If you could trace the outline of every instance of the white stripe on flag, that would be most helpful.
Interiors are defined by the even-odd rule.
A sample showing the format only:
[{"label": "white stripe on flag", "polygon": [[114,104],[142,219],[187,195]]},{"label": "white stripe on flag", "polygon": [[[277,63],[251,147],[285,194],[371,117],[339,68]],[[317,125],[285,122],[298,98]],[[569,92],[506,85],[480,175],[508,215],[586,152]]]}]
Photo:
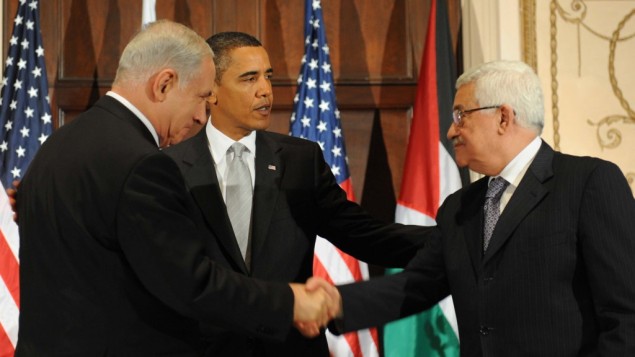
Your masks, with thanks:
[{"label": "white stripe on flag", "polygon": [[327,271],[334,284],[344,284],[352,282],[355,280],[347,264],[342,259],[336,248],[328,241],[323,238],[318,236],[316,239],[315,248],[315,254],[324,267]]},{"label": "white stripe on flag", "polygon": [[[19,309],[4,279],[0,279],[0,325],[1,325],[14,348],[17,345],[18,333]],[[19,241],[18,226],[13,220],[13,212],[10,206],[9,201],[2,183],[0,183],[0,188],[3,192],[0,192],[0,239],[4,238],[12,254],[18,262],[19,250]],[[3,263],[9,264],[7,261]]]},{"label": "white stripe on flag", "polygon": [[[378,357],[379,355],[378,351],[379,347],[375,345],[374,340],[369,330],[366,329],[358,331],[360,342],[360,347],[362,348],[363,356],[368,357]],[[369,341],[365,343],[363,341]]]},{"label": "white stripe on flag", "polygon": [[[343,357],[354,357],[354,356],[346,340],[340,336],[335,336],[327,330],[326,335],[330,351],[332,356]],[[376,346],[368,329],[357,331],[359,338],[363,357],[379,357],[378,351],[378,347]]]},{"label": "white stripe on flag", "polygon": [[0,322],[13,346],[15,348],[18,338],[18,332],[19,310],[4,281],[0,279],[1,283],[0,284]]},{"label": "white stripe on flag", "polygon": [[[355,278],[350,268],[336,249],[330,242],[318,236],[315,245],[315,257],[319,261],[326,271],[329,277],[334,284],[344,284],[354,282]],[[332,356],[343,357],[355,357],[350,344],[343,336],[336,336],[327,330],[326,335],[330,351]],[[378,347],[368,329],[357,331],[362,356],[367,357],[378,357]],[[368,279],[369,275],[367,264],[363,262],[355,260],[355,264],[359,264],[359,269],[363,279]]]},{"label": "white stripe on flag", "polygon": [[404,206],[400,204],[396,204],[395,222],[410,225],[414,225],[429,226],[436,225],[436,222],[434,218],[424,214],[421,212]]},{"label": "white stripe on flag", "polygon": [[0,181],[0,188],[3,192],[0,192],[0,230],[6,239],[7,243],[16,259],[19,263],[19,239],[18,226],[13,220],[13,213],[9,203],[8,196],[4,193],[7,192]]},{"label": "white stripe on flag", "polygon": [[447,322],[452,328],[458,340],[461,340],[458,331],[458,324],[452,298],[452,296],[450,295],[438,303],[439,306],[443,312]]},{"label": "white stripe on flag", "polygon": [[451,155],[447,151],[441,142],[439,142],[439,174],[440,186],[439,195],[440,193],[439,201],[439,205],[441,205],[447,196],[448,196],[461,188],[462,184],[460,176],[459,170]]}]

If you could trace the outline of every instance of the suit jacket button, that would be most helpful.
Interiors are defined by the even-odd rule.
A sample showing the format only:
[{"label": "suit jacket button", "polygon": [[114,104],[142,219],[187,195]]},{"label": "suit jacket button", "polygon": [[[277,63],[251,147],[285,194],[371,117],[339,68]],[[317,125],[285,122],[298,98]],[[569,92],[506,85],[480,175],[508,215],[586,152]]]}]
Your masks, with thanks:
[{"label": "suit jacket button", "polygon": [[486,326],[480,326],[479,332],[484,336],[487,336],[492,329]]}]

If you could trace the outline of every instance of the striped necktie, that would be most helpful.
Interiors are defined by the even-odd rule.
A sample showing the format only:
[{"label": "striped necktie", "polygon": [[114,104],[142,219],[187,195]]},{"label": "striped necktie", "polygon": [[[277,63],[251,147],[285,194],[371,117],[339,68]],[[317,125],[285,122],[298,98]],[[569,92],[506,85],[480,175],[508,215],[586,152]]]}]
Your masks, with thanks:
[{"label": "striped necktie", "polygon": [[484,206],[484,211],[483,252],[487,250],[492,234],[500,215],[500,199],[505,189],[509,183],[501,177],[497,177],[490,181],[486,194],[486,198]]},{"label": "striped necktie", "polygon": [[247,163],[243,159],[243,153],[248,150],[242,143],[236,142],[227,150],[227,163],[226,202],[227,212],[231,222],[240,251],[248,267],[250,262],[250,232],[252,208],[252,198],[253,194],[251,177]]}]

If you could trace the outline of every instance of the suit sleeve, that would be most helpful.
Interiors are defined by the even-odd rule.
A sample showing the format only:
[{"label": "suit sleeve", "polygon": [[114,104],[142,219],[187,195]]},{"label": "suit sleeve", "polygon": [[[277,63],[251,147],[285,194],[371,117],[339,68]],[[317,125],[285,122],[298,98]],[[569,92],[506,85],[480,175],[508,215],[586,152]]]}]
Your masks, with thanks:
[{"label": "suit sleeve", "polygon": [[340,333],[376,326],[423,311],[431,307],[449,294],[449,289],[443,259],[441,234],[435,230],[430,232],[425,244],[417,253],[415,257],[408,265],[405,270],[397,274],[380,277],[359,283],[343,285],[338,287],[342,298],[343,318],[330,326]]},{"label": "suit sleeve", "polygon": [[595,306],[599,331],[598,349],[601,355],[635,355],[635,202],[633,195],[623,175],[617,166],[603,161],[590,175],[584,189],[580,213],[579,232],[583,259],[589,279],[589,283]]},{"label": "suit sleeve", "polygon": [[174,162],[162,152],[142,159],[131,173],[121,194],[117,218],[117,232],[123,252],[132,268],[149,292],[183,315],[222,327],[243,331],[256,337],[282,340],[287,334],[293,318],[293,293],[286,283],[265,283],[222,268],[204,254],[204,239],[210,239],[202,229],[197,228],[196,217],[197,212],[187,192],[182,178]]},{"label": "suit sleeve", "polygon": [[345,192],[337,183],[318,146],[314,145],[313,158],[315,174],[315,198],[318,208],[318,216],[317,233],[345,252],[368,263],[389,267],[403,267],[413,258],[417,251],[425,242],[433,228],[413,225],[405,225],[394,223],[386,223],[374,218],[354,202],[348,201]]}]

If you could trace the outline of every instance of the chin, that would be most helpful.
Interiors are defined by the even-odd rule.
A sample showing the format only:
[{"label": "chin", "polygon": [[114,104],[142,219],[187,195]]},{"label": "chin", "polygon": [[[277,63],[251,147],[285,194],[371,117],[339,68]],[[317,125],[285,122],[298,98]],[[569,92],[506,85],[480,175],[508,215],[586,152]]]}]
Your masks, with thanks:
[{"label": "chin", "polygon": [[189,128],[187,131],[183,131],[176,135],[168,139],[168,145],[175,145],[181,142],[188,137],[189,136],[187,136],[190,131]]},{"label": "chin", "polygon": [[254,131],[265,130],[269,128],[271,122],[268,120],[264,121],[260,121],[253,123],[249,127],[250,131]]}]

